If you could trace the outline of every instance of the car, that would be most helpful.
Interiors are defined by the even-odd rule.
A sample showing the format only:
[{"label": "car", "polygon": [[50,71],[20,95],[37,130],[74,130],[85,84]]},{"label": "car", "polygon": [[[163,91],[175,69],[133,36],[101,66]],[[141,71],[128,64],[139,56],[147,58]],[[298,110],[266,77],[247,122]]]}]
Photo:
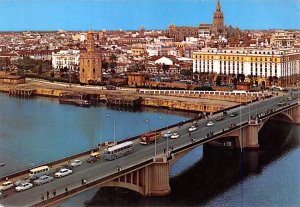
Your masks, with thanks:
[{"label": "car", "polygon": [[30,178],[28,177],[23,177],[25,178],[21,178],[21,179],[16,181],[15,183],[14,181],[14,186],[17,186],[21,184],[22,183],[29,183],[30,182]]},{"label": "car", "polygon": [[80,160],[73,160],[70,164],[70,166],[74,168],[75,167],[82,165],[82,161]]},{"label": "car", "polygon": [[59,172],[54,173],[54,176],[57,178],[63,177],[68,175],[72,174],[73,171],[69,169],[65,168],[63,168],[58,171]]},{"label": "car", "polygon": [[12,182],[11,181],[7,181],[3,183],[0,185],[0,191],[8,190],[9,189],[13,187],[14,186]]},{"label": "car", "polygon": [[167,131],[163,136],[165,138],[170,138],[172,134],[172,132],[171,131]]},{"label": "car", "polygon": [[179,137],[180,135],[177,133],[175,132],[171,135],[171,139],[175,139]]},{"label": "car", "polygon": [[230,117],[235,117],[239,114],[236,112],[232,112],[230,115]]},{"label": "car", "polygon": [[92,156],[87,159],[87,163],[93,163],[98,161],[98,158],[93,156]]},{"label": "car", "polygon": [[292,101],[294,99],[292,97],[288,97],[287,99],[288,101]]},{"label": "car", "polygon": [[53,182],[53,177],[46,175],[44,175],[40,177],[36,180],[34,182],[35,185],[40,185],[51,182],[52,180]]},{"label": "car", "polygon": [[280,106],[285,106],[286,104],[287,103],[283,100],[280,100],[277,105]]},{"label": "car", "polygon": [[191,126],[190,126],[188,130],[190,131],[188,132],[192,132],[197,130],[197,127],[193,125]]},{"label": "car", "polygon": [[193,121],[193,125],[197,127],[198,127],[198,122],[197,121]]},{"label": "car", "polygon": [[211,121],[209,121],[206,126],[210,127],[214,125],[215,124]]},{"label": "car", "polygon": [[224,120],[224,116],[218,116],[216,119],[216,121],[219,121]]},{"label": "car", "polygon": [[2,199],[6,197],[8,195],[2,192],[0,192],[0,199]]},{"label": "car", "polygon": [[28,182],[23,182],[25,183],[21,183],[16,187],[15,188],[16,191],[19,192],[29,189],[33,187],[33,184]]}]

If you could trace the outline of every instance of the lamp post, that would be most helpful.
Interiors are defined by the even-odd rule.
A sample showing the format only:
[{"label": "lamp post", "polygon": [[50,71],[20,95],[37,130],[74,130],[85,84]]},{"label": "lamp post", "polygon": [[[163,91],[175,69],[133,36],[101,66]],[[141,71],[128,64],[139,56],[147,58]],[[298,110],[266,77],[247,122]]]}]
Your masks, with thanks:
[{"label": "lamp post", "polygon": [[[156,139],[156,137],[154,141],[155,143],[155,148],[154,152],[155,150],[154,155],[154,157],[156,160],[157,152]],[[151,124],[150,120],[146,119],[145,120],[145,121],[149,126],[148,125],[149,129],[149,133],[151,130],[150,126],[151,128]],[[156,127],[155,129],[155,137],[156,135]]]},{"label": "lamp post", "polygon": [[[166,139],[166,146],[167,144],[166,148],[167,156],[169,153],[169,136],[166,137],[167,141]],[[162,117],[160,116],[159,115],[159,119],[162,120]],[[167,124],[167,133],[168,131],[168,122]]]}]

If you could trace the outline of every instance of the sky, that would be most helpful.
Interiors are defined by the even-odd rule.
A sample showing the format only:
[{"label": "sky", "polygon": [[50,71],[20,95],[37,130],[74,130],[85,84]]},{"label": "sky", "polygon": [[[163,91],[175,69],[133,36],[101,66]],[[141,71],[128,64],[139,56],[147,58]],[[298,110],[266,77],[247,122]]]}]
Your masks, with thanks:
[{"label": "sky", "polygon": [[[146,30],[155,29],[166,29],[172,23],[179,26],[197,26],[201,23],[212,23],[213,13],[215,10],[217,0],[0,0],[0,31],[27,31],[58,30],[58,29],[83,31],[90,30],[116,30],[120,29],[125,30],[137,30],[144,26]],[[241,29],[300,29],[300,0],[220,0],[222,9],[224,16],[226,25],[238,26]]]}]

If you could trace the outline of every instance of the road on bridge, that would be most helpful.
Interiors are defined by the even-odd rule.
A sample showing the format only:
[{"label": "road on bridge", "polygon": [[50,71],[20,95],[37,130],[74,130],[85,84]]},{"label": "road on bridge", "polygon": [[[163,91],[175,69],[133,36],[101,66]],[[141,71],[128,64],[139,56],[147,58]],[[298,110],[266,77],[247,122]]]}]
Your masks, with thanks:
[{"label": "road on bridge", "polygon": [[[7,191],[8,196],[0,201],[6,206],[31,206],[41,201],[41,193],[46,197],[46,192],[50,191],[50,197],[52,197],[52,190],[55,189],[57,195],[65,193],[66,186],[70,190],[78,187],[82,185],[81,180],[85,179],[89,182],[95,181],[117,172],[117,167],[120,166],[123,170],[139,163],[141,163],[154,157],[155,144],[145,145],[135,144],[134,152],[128,155],[112,161],[107,161],[102,158],[97,162],[92,164],[84,162],[82,165],[73,169],[73,174],[65,177],[56,179],[52,182],[41,186],[35,186],[31,189],[21,192],[14,192],[14,188]],[[191,139],[194,138],[198,141],[204,139],[209,132],[214,132],[214,134],[228,128],[229,125],[234,123],[237,124],[245,122],[249,119],[250,116],[254,116],[260,113],[265,113],[270,109],[279,109],[278,102],[283,99],[287,99],[288,95],[284,96],[279,96],[264,100],[259,101],[230,110],[224,120],[220,121],[215,121],[216,117],[221,114],[216,114],[207,119],[202,119],[198,121],[198,129],[189,136],[188,128],[189,128],[191,124],[186,124],[180,127],[169,129],[173,132],[176,132],[181,136],[176,139],[170,139],[162,138],[158,139],[156,144],[157,154],[158,158],[164,156],[164,149],[167,149],[167,141],[170,148],[176,149],[191,144]],[[298,91],[294,96],[298,96],[298,99],[293,99],[287,103],[296,103],[299,99],[299,95]],[[233,117],[228,115],[233,112],[237,112],[239,116]],[[213,121],[214,125],[210,127],[205,126],[209,121]]]}]

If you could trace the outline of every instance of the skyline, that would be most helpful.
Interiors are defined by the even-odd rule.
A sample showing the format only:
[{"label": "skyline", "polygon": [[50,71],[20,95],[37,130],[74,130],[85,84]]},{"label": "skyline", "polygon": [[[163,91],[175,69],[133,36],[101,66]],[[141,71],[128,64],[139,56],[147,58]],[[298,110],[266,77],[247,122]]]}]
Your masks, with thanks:
[{"label": "skyline", "polygon": [[[139,1],[131,0],[65,0],[61,1],[57,0],[0,0],[0,31],[51,31],[61,29],[69,31],[104,30],[138,30],[143,25],[146,30],[157,29],[165,29],[172,23],[178,26],[197,26],[201,23],[212,23],[213,13],[215,10],[217,0],[152,0],[154,1],[142,0]],[[300,0],[288,0],[287,2],[280,0],[220,0],[222,10],[224,14],[225,24],[245,30],[250,29],[256,30],[273,29],[300,29]],[[185,8],[183,13],[182,8]]]}]

